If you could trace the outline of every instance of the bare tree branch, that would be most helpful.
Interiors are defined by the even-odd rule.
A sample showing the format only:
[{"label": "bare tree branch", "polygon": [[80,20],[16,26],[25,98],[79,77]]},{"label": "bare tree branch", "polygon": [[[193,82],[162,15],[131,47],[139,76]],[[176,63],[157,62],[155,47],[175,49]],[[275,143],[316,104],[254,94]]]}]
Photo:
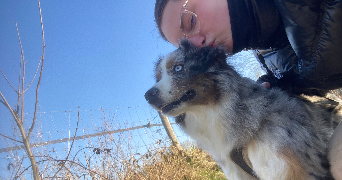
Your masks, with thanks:
[{"label": "bare tree branch", "polygon": [[[21,56],[20,67],[19,76],[18,89],[17,93],[18,91],[17,107],[16,111],[19,112],[20,102],[20,98],[22,94],[21,95],[20,87],[21,81],[24,81],[25,72],[23,72],[23,76],[21,76],[22,71],[24,71],[25,64],[24,61],[24,52],[23,50],[21,41],[18,27],[17,22],[15,22],[16,26],[17,34],[20,46],[21,52]],[[21,113],[22,116],[23,114],[24,107],[21,107],[22,112]],[[22,123],[24,117],[21,117]],[[22,101],[24,98],[25,97],[22,97]],[[23,101],[22,104],[24,104]]]},{"label": "bare tree branch", "polygon": [[24,63],[24,51],[23,50],[21,41],[18,28],[17,23],[18,22],[15,22],[16,26],[17,33],[20,46],[21,50],[21,58]]},{"label": "bare tree branch", "polygon": [[[23,64],[22,71],[23,75],[22,73],[22,77],[21,84],[22,82],[21,88],[22,90],[18,92],[22,92],[18,95],[18,100],[21,96],[21,122],[24,123],[24,112],[25,106],[24,99],[24,95],[23,90],[24,92],[25,83],[26,67],[25,69],[26,65],[26,62],[24,61],[23,50],[22,51],[22,58],[21,60]],[[29,136],[28,139],[29,141]],[[19,37],[19,34],[18,35]]]},{"label": "bare tree branch", "polygon": [[[104,175],[95,171],[91,170],[91,169],[86,167],[82,164],[74,161],[68,160],[59,160],[54,158],[50,156],[38,156],[43,158],[44,157],[48,159],[46,160],[42,160],[37,163],[40,163],[46,161],[54,161],[64,163],[68,162],[69,163],[78,165],[80,167],[85,170],[89,171],[89,173],[94,174],[101,176],[101,179],[106,179],[108,178]],[[22,171],[19,175],[16,174],[15,178],[16,178],[20,176],[32,166],[30,166],[28,167]]]},{"label": "bare tree branch", "polygon": [[[15,174],[13,179],[15,178],[18,179],[15,177],[19,177],[17,175],[20,170],[22,165],[23,165],[23,162],[25,158],[24,154],[22,158],[21,158],[19,163],[18,164],[18,168]],[[23,179],[22,177],[21,179]],[[21,178],[21,175],[20,176]]]},{"label": "bare tree branch", "polygon": [[[5,105],[6,108],[9,108],[6,103],[2,100],[0,100],[0,102],[4,105]],[[0,91],[0,93],[1,93],[1,92]]]},{"label": "bare tree branch", "polygon": [[45,43],[44,32],[42,16],[41,11],[40,1],[38,0],[39,10],[41,23],[42,33],[43,49],[43,50],[41,58],[41,66],[39,78],[37,85],[36,91],[36,95],[35,106],[34,115],[31,127],[30,128],[28,134],[28,138],[30,138],[30,136],[33,130],[35,124],[37,111],[38,101],[38,96],[39,88],[42,76],[44,63],[45,49]]},{"label": "bare tree branch", "polygon": [[[78,117],[76,129],[73,139],[72,143],[69,150],[68,154],[65,160],[66,162],[68,159],[70,154],[74,143],[78,128],[80,116],[80,107],[78,107]],[[52,178],[56,178],[56,177],[58,173],[59,172],[64,168],[65,164],[62,165],[64,166],[61,166]]]},{"label": "bare tree branch", "polygon": [[3,100],[2,103],[6,105],[5,106],[9,109],[11,113],[18,125],[21,124],[20,119],[17,113],[16,114],[14,110],[13,112],[13,110],[8,103],[6,99],[0,91],[0,95]]},{"label": "bare tree branch", "polygon": [[33,78],[28,86],[22,93],[25,93],[29,88],[33,82],[36,76],[40,66],[41,60],[40,58],[40,60],[35,73]]},{"label": "bare tree branch", "polygon": [[18,91],[16,90],[15,89],[11,84],[1,69],[0,70],[3,76],[6,80],[12,89],[18,94]]},{"label": "bare tree branch", "polygon": [[23,142],[12,138],[7,136],[0,133],[0,135],[13,141],[20,142],[18,143],[23,143]]}]

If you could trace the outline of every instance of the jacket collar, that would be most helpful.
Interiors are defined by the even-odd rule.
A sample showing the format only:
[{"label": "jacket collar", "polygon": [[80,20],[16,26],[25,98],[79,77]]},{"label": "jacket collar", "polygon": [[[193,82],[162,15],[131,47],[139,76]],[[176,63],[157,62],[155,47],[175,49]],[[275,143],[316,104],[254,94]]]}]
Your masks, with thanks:
[{"label": "jacket collar", "polygon": [[227,0],[228,2],[229,11],[231,24],[233,40],[233,53],[237,53],[244,49],[259,49],[278,48],[282,47],[288,43],[287,37],[285,31],[281,17],[273,0]]}]

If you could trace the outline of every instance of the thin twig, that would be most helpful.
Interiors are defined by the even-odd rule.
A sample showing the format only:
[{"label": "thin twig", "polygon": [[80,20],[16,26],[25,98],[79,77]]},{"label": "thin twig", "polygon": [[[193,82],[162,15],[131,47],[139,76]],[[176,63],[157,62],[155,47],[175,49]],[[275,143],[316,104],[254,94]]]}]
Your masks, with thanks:
[{"label": "thin twig", "polygon": [[5,105],[6,108],[8,108],[8,107],[4,101],[2,100],[0,100],[0,102],[4,105]]},{"label": "thin twig", "polygon": [[3,76],[6,80],[12,89],[18,94],[18,91],[16,90],[15,89],[11,84],[1,69],[0,70]]},{"label": "thin twig", "polygon": [[[80,107],[78,107],[78,117],[77,124],[75,132],[72,143],[69,150],[68,154],[65,160],[67,161],[71,152],[75,139],[78,129],[79,122],[80,116],[80,110],[79,112]],[[59,172],[64,168],[64,164],[55,174],[52,178],[56,178],[56,177],[58,173]]]},{"label": "thin twig", "polygon": [[5,98],[1,92],[0,91],[0,95],[3,100],[2,103],[6,105],[5,106],[9,109],[11,113],[18,125],[18,127],[20,123],[21,125],[20,120],[18,116],[18,114],[16,114],[10,106]]},{"label": "thin twig", "polygon": [[41,58],[41,68],[38,83],[37,82],[36,95],[35,106],[34,115],[31,127],[30,128],[28,134],[28,138],[30,138],[30,136],[33,130],[35,124],[37,112],[38,100],[38,96],[39,88],[42,76],[44,63],[45,49],[45,43],[44,32],[42,16],[41,11],[40,1],[38,0],[39,10],[41,23],[42,33],[43,49],[43,50]]},{"label": "thin twig", "polygon": [[[22,165],[25,158],[24,154],[23,156],[20,160],[19,158],[20,162],[18,166],[18,168],[14,176],[15,177],[19,177],[17,175],[20,170]],[[21,175],[20,174],[20,176],[21,176]],[[13,179],[14,179],[14,178],[13,177]]]},{"label": "thin twig", "polygon": [[78,129],[79,122],[80,118],[80,110],[79,112],[80,107],[78,107],[78,117],[77,124],[75,132],[72,143],[67,156],[66,159],[67,160],[68,159],[71,152],[71,150],[73,146],[75,139]]},{"label": "thin twig", "polygon": [[21,58],[24,63],[24,51],[23,50],[21,41],[18,28],[17,23],[18,22],[15,22],[16,26],[17,33],[19,42],[20,43],[21,53]]},{"label": "thin twig", "polygon": [[[21,41],[18,27],[17,22],[15,22],[16,26],[17,34],[20,46],[21,52],[21,58],[20,62],[19,75],[18,85],[18,89],[17,93],[18,91],[17,106],[17,110],[16,108],[17,113],[19,113],[20,105],[20,99],[21,95],[20,86],[21,82],[22,65],[23,67],[25,66],[24,63],[24,52],[23,50]],[[23,110],[23,107],[22,108]]]},{"label": "thin twig", "polygon": [[[54,157],[48,156],[35,156],[38,157],[44,158],[42,157],[49,158],[46,160],[42,160],[36,163],[40,163],[46,161],[51,161],[51,160],[53,161],[66,163],[67,162],[78,165],[80,167],[90,172],[91,173],[101,176],[102,179],[108,179],[105,176],[97,172],[92,170],[77,162],[69,160],[59,160],[52,158]],[[17,177],[21,176],[24,172],[28,170],[31,166],[28,167],[21,172],[18,176],[15,177]],[[53,179],[53,178],[54,177],[50,178]]]},{"label": "thin twig", "polygon": [[22,93],[23,94],[27,91],[33,82],[37,74],[39,67],[40,67],[41,59],[40,60],[35,73],[33,78],[28,86]]},{"label": "thin twig", "polygon": [[[22,82],[21,88],[21,92],[22,93],[18,94],[18,100],[21,96],[21,122],[24,123],[24,110],[25,106],[24,99],[24,93],[23,93],[25,85],[25,80],[26,70],[25,66],[26,68],[26,63],[24,59],[23,50],[22,51],[22,61],[23,65],[22,70],[22,77],[21,84]],[[19,37],[19,32],[18,35]]]},{"label": "thin twig", "polygon": [[21,75],[22,69],[22,64],[24,68],[25,65],[24,64],[25,59],[24,58],[24,53],[22,45],[20,36],[18,27],[17,22],[15,22],[16,26],[17,34],[20,46],[21,52],[21,56],[20,67],[19,76],[18,91],[18,106],[19,106],[20,90]]},{"label": "thin twig", "polygon": [[23,142],[12,138],[7,136],[0,133],[0,136],[2,136],[11,140],[14,141],[21,143],[23,143]]}]

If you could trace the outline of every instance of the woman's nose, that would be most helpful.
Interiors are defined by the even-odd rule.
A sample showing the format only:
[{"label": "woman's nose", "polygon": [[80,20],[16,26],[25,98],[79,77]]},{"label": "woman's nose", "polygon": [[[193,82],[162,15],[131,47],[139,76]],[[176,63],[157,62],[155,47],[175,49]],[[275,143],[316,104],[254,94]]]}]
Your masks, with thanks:
[{"label": "woman's nose", "polygon": [[192,44],[198,48],[201,48],[206,46],[206,37],[202,35],[199,34],[193,37],[189,38],[188,37],[188,41]]}]

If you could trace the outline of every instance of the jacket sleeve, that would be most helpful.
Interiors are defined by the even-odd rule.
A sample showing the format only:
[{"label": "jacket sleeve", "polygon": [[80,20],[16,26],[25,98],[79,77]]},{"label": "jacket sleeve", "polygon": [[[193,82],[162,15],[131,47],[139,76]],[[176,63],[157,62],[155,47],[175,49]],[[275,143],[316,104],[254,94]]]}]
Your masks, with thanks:
[{"label": "jacket sleeve", "polygon": [[298,94],[304,93],[308,95],[314,95],[323,96],[327,91],[322,89],[316,88],[310,88],[304,85],[308,84],[307,79],[303,79],[298,72],[298,65],[297,67],[298,58],[295,53],[290,44],[289,44],[283,48],[276,50],[272,49],[266,50],[254,50],[254,55],[260,63],[262,65],[262,69],[267,73],[260,77],[257,82],[260,83],[265,82],[269,82],[271,85],[271,87],[277,87],[282,89],[293,94]]},{"label": "jacket sleeve", "polygon": [[[304,88],[311,88],[328,90],[342,87],[342,0],[328,0],[324,1],[318,0],[275,0],[275,3],[281,15],[290,46],[276,52],[265,54],[263,56],[269,64],[266,65],[269,67],[274,66],[274,72],[279,71],[281,76],[285,77],[284,81],[289,81],[291,77],[293,82],[287,82],[292,85]],[[278,58],[277,61],[273,59]]]}]

